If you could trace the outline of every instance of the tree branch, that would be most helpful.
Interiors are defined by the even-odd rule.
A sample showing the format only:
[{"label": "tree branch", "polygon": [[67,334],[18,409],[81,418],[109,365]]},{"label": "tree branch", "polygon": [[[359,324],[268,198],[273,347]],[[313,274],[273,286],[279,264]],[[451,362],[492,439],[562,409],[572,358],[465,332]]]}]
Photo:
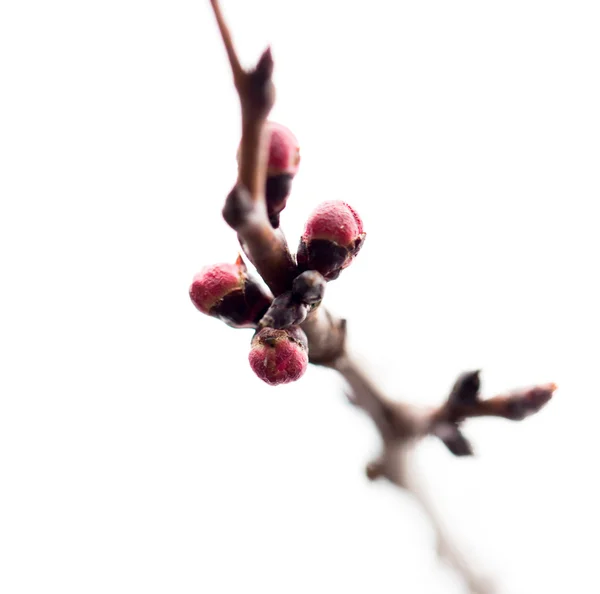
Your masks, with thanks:
[{"label": "tree branch", "polygon": [[403,488],[410,492],[421,507],[434,531],[438,556],[454,569],[464,582],[470,594],[494,594],[496,588],[492,580],[475,570],[473,562],[465,556],[455,542],[449,529],[445,524],[438,511],[431,501],[427,493],[412,475],[405,478]]},{"label": "tree branch", "polygon": [[253,70],[243,70],[233,44],[230,32],[224,20],[218,0],[210,0],[228,57],[241,106],[242,136],[240,147],[238,180],[236,186],[227,198],[223,214],[226,221],[237,233],[243,249],[275,296],[289,290],[297,272],[294,260],[290,253],[284,235],[278,230],[273,229],[267,215],[265,191],[267,168],[267,139],[265,133],[265,125],[275,99],[275,90],[272,81],[273,62],[270,48],[264,52]]},{"label": "tree branch", "polygon": [[[479,399],[479,372],[475,372],[478,379],[474,394],[464,378],[473,378],[473,372],[461,375],[446,402],[438,408],[431,410],[389,400],[356,362],[346,354],[329,365],[344,377],[351,389],[350,402],[359,407],[371,417],[380,435],[382,446],[382,453],[367,465],[366,474],[370,480],[384,478],[396,486],[409,492],[421,506],[436,535],[438,553],[461,577],[471,594],[492,594],[495,589],[492,582],[479,574],[453,541],[452,536],[429,497],[409,469],[409,458],[421,439],[429,435],[439,437],[454,455],[472,455],[472,448],[460,430],[460,424],[468,418],[480,416],[495,416],[515,420],[520,420],[540,410],[551,398],[556,388],[556,384],[546,384],[516,391],[484,400]],[[470,397],[469,404],[461,402],[465,387]]]},{"label": "tree branch", "polygon": [[[459,552],[433,505],[408,468],[407,462],[413,449],[422,438],[431,435],[438,437],[456,456],[473,454],[471,445],[461,432],[461,425],[466,419],[483,416],[494,416],[514,420],[520,420],[540,410],[550,399],[556,388],[555,384],[546,384],[483,400],[479,396],[479,371],[460,375],[450,394],[441,406],[432,409],[420,408],[388,399],[369,376],[346,351],[346,320],[336,318],[318,304],[301,325],[308,339],[310,362],[334,369],[341,374],[350,387],[349,400],[370,416],[381,438],[383,452],[366,467],[368,479],[384,478],[398,487],[409,491],[421,505],[435,532],[440,556],[446,559],[462,578],[472,594],[492,594],[492,586],[480,578],[470,563]],[[234,229],[245,252],[276,297],[290,290],[299,271],[282,232],[273,228],[267,215],[265,194],[268,148],[264,127],[276,97],[272,80],[273,62],[270,49],[265,51],[254,68],[247,71],[242,68],[217,0],[210,0],[228,57],[241,106],[242,130],[237,183],[226,199],[223,215],[228,224]],[[275,319],[281,312],[273,310],[269,319]],[[286,303],[285,295],[276,306]]]}]

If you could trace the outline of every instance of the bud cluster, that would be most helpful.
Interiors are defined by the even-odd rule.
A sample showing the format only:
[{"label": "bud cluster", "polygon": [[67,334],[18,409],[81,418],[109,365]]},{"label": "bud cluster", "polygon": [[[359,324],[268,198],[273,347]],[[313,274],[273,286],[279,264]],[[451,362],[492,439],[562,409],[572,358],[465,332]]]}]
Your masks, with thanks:
[{"label": "bud cluster", "polygon": [[[326,282],[337,278],[342,270],[350,264],[362,246],[365,236],[362,221],[354,209],[343,201],[325,201],[313,211],[305,227],[297,253],[298,273],[290,288],[273,299],[249,273],[240,257],[235,264],[218,264],[205,267],[194,277],[189,293],[196,308],[205,314],[215,317],[236,328],[255,328],[249,358],[250,366],[259,378],[271,385],[295,381],[304,374],[308,364],[308,343],[306,335],[300,326],[323,299]],[[298,171],[300,160],[298,140],[286,126],[268,121],[264,131],[268,139],[268,156],[265,192],[268,219],[271,227],[279,228],[279,217],[287,203],[293,180]],[[227,223],[237,230],[253,214],[254,204],[248,190],[238,183],[226,200],[223,215]]]}]

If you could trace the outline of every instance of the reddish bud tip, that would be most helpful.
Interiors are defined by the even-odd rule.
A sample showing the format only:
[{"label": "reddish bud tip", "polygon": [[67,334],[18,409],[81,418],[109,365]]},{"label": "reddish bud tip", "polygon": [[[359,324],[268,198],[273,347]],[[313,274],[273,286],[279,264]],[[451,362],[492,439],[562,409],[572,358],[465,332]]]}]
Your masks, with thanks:
[{"label": "reddish bud tip", "polygon": [[270,385],[277,385],[297,381],[305,372],[308,365],[308,344],[306,336],[298,326],[284,329],[263,328],[255,334],[251,344],[251,350],[249,356],[249,364],[258,377]]},{"label": "reddish bud tip", "polygon": [[326,201],[318,206],[310,216],[301,239],[297,255],[299,266],[305,270],[317,270],[328,280],[334,280],[343,269],[349,265],[362,247],[366,234],[364,230],[362,221],[354,209],[342,201]]},{"label": "reddish bud tip", "polygon": [[224,263],[206,266],[195,276],[189,290],[190,299],[197,309],[203,313],[220,319],[232,327],[239,328],[255,327],[270,305],[272,298],[264,292],[261,286],[247,274],[247,269],[242,259],[238,258],[235,264]]},{"label": "reddish bud tip", "polygon": [[[270,177],[285,175],[293,178],[298,172],[300,161],[300,150],[298,141],[292,132],[286,127],[276,122],[268,121],[265,126],[265,134],[269,140],[269,152],[267,168],[267,176]],[[241,145],[237,153],[238,163],[240,157]]]},{"label": "reddish bud tip", "polygon": [[[265,135],[268,139],[268,150],[267,175],[265,194],[269,219],[273,228],[278,228],[280,223],[280,214],[285,208],[291,190],[292,180],[298,171],[300,162],[300,151],[297,139],[287,127],[269,120],[265,126]],[[239,146],[237,155],[239,164],[241,146]],[[223,212],[229,225],[234,226],[227,218],[227,213]]]},{"label": "reddish bud tip", "polygon": [[351,247],[364,233],[362,221],[354,209],[342,201],[326,201],[321,204],[312,212],[306,225],[303,237],[305,241],[320,239],[331,241],[342,247]]},{"label": "reddish bud tip", "polygon": [[283,125],[270,121],[266,124],[266,132],[269,136],[269,147],[268,176],[274,176],[285,174],[295,176],[298,171],[300,160],[300,151],[298,141],[291,131]]},{"label": "reddish bud tip", "polygon": [[228,294],[235,290],[243,287],[245,274],[245,267],[237,262],[235,264],[223,263],[205,266],[199,273],[195,275],[189,290],[190,298],[197,309],[203,313],[210,315],[211,309]]}]

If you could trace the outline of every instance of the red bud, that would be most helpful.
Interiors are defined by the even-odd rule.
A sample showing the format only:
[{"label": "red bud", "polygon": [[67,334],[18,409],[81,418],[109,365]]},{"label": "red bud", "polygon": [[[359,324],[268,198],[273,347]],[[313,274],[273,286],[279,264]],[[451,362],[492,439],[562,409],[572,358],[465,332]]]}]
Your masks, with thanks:
[{"label": "red bud", "polygon": [[366,236],[361,219],[354,209],[344,202],[340,201],[326,201],[318,206],[311,214],[307,223],[301,239],[297,255],[298,262],[302,270],[317,270],[328,280],[332,280],[338,277],[340,272],[350,264],[359,251],[363,244]]},{"label": "red bud", "polygon": [[300,151],[298,141],[291,131],[283,125],[270,121],[266,124],[266,133],[270,135],[269,146],[268,176],[274,176],[283,174],[287,174],[293,177],[298,171],[300,160]]},{"label": "red bud", "polygon": [[297,381],[305,372],[308,365],[308,344],[306,336],[298,326],[284,329],[275,329],[266,327],[257,332],[252,340],[249,358],[250,366],[259,378],[271,385],[277,385]]},{"label": "red bud", "polygon": [[362,221],[354,209],[342,201],[327,201],[322,203],[312,212],[306,225],[302,240],[307,241],[321,239],[333,242],[342,247],[351,247],[364,233]]},{"label": "red bud", "polygon": [[189,290],[190,299],[199,311],[206,314],[220,319],[229,325],[236,328],[256,327],[257,323],[269,307],[272,300],[270,296],[265,293],[260,285],[248,275],[246,267],[242,259],[238,258],[235,264],[223,263],[206,266],[195,276]]}]

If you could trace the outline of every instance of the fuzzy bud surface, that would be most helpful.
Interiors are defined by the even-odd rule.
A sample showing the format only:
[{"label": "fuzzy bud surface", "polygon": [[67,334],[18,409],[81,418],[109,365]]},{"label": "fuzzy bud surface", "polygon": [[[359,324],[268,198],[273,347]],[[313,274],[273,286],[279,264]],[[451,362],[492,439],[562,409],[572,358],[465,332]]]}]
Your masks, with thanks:
[{"label": "fuzzy bud surface", "polygon": [[239,257],[235,264],[222,263],[205,266],[199,273],[195,275],[189,290],[190,299],[196,308],[203,313],[222,320],[229,325],[236,328],[245,328],[254,327],[269,307],[272,299],[265,293],[260,285],[248,275],[244,262]]},{"label": "fuzzy bud surface", "polygon": [[258,377],[269,385],[276,385],[288,383],[298,380],[306,371],[308,364],[308,342],[305,334],[298,326],[284,329],[277,329],[266,327],[257,332],[253,338],[249,358],[250,366]]},{"label": "fuzzy bud surface", "polygon": [[300,153],[299,144],[293,133],[286,127],[275,122],[269,121],[266,126],[266,132],[269,136],[269,145],[268,176],[274,176],[284,174],[294,177],[298,172],[300,161]]},{"label": "fuzzy bud surface", "polygon": [[298,263],[303,270],[317,270],[328,280],[332,280],[338,277],[341,271],[351,263],[363,245],[366,234],[363,227],[363,223],[357,212],[349,205],[342,201],[326,201],[321,204],[311,213],[300,242],[297,255]]}]

